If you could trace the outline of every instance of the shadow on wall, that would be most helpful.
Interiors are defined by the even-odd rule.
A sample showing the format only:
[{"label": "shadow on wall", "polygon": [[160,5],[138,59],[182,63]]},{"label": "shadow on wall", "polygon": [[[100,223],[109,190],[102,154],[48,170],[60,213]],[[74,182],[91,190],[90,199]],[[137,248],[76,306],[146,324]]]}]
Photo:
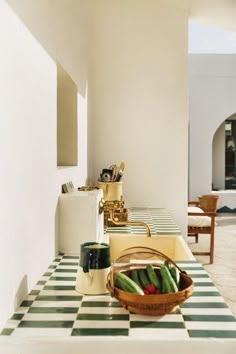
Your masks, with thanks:
[{"label": "shadow on wall", "polygon": [[78,112],[77,105],[77,86],[68,74],[63,68],[60,64],[57,64],[57,166],[78,166],[78,133],[77,112]]},{"label": "shadow on wall", "polygon": [[55,257],[58,253],[59,247],[59,199],[58,199],[56,207],[55,216],[54,221],[55,219],[55,244],[54,242],[55,246]]},{"label": "shadow on wall", "polygon": [[58,1],[53,1],[49,0],[43,1],[35,1],[27,0],[23,1],[13,0],[7,0],[8,4],[25,25],[31,33],[43,47],[54,61],[60,63],[70,75],[77,85],[79,93],[84,97],[86,96],[87,74],[88,52],[88,38],[89,2],[82,0]]},{"label": "shadow on wall", "polygon": [[[58,158],[58,166],[78,166],[78,150],[79,140],[77,136],[78,132],[77,126],[78,118],[77,114],[79,107],[78,96],[85,98],[83,104],[86,105],[87,93],[88,72],[89,32],[89,18],[90,8],[89,1],[85,0],[51,1],[52,0],[37,1],[25,0],[21,2],[17,0],[8,0],[7,3],[16,15],[28,29],[30,33],[40,44],[56,64],[61,77],[63,72],[63,83],[68,82],[65,78],[66,73],[68,73],[67,77],[70,77],[71,87],[73,84],[73,92],[67,99],[68,103],[73,98],[73,120],[68,125],[68,118],[65,129],[65,119],[60,117],[62,136],[58,132],[58,156],[66,153],[67,151],[66,164],[64,156]],[[57,240],[58,234],[57,229],[58,207],[56,207],[55,214],[55,249],[57,249]],[[68,117],[68,116],[64,98],[63,103],[63,114]],[[80,114],[86,116],[86,110]],[[86,148],[88,143],[85,140]],[[87,123],[81,122],[86,126]],[[67,139],[70,134],[70,140]],[[73,139],[71,138],[72,134],[73,131]],[[80,130],[83,130],[83,125]]]},{"label": "shadow on wall", "polygon": [[26,298],[29,289],[28,288],[28,284],[27,277],[25,274],[21,281],[16,292],[14,304],[14,308],[15,310],[20,307],[21,304],[24,298]]}]

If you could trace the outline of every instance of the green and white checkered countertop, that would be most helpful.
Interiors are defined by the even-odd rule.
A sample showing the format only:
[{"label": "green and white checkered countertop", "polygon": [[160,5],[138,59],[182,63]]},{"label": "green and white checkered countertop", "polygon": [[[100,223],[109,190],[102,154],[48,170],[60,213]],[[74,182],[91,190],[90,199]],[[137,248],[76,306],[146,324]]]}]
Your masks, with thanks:
[{"label": "green and white checkered countertop", "polygon": [[[128,211],[128,219],[131,221],[142,221],[146,223],[150,228],[151,234],[166,235],[181,235],[181,232],[178,227],[176,223],[173,219],[170,214],[166,209],[160,208],[129,208]],[[128,226],[116,227],[107,227],[104,232],[111,233],[145,234],[146,232],[143,226],[134,226],[126,225]]]},{"label": "green and white checkered countertop", "polygon": [[75,287],[78,264],[78,256],[58,255],[24,301],[7,323],[1,334],[2,336],[27,337],[72,337],[111,337],[117,336],[130,339],[151,338],[158,340],[190,340],[194,338],[211,338],[236,339],[236,320],[204,269],[199,263],[194,261],[178,262],[179,267],[187,271],[195,282],[194,294],[173,313],[163,316],[146,316],[128,313],[117,300],[108,295],[92,296],[84,296],[76,292]]},{"label": "green and white checkered countertop", "polygon": [[[187,343],[191,344],[191,340],[223,339],[227,342],[231,341],[235,343],[236,335],[236,320],[201,264],[195,261],[178,262],[179,266],[191,276],[194,282],[194,293],[186,302],[179,306],[176,312],[163,316],[146,316],[128,313],[118,301],[108,295],[86,296],[79,294],[75,289],[79,256],[61,255],[57,256],[38,282],[6,324],[1,333],[1,338],[18,340],[26,338],[57,338],[57,340],[72,338],[82,339],[109,340],[120,339],[122,344],[126,340],[134,341],[147,339],[150,345],[151,340],[168,342],[170,340],[183,340],[186,344],[185,348],[187,351]],[[149,224],[152,233],[181,235],[179,229],[166,210],[162,209],[129,209],[129,220],[141,220]],[[120,228],[109,228],[105,231],[110,233],[115,232],[140,233],[145,233],[145,229],[127,226]]]}]

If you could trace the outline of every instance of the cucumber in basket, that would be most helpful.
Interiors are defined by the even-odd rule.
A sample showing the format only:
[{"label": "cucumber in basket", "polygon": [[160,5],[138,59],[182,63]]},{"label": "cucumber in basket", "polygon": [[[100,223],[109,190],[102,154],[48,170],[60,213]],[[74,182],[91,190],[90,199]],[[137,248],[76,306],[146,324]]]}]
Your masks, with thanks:
[{"label": "cucumber in basket", "polygon": [[144,295],[144,293],[137,283],[136,283],[130,278],[123,273],[122,272],[118,272],[120,273],[117,273],[115,281],[115,286],[120,289],[124,291],[125,291],[138,294],[140,295]]},{"label": "cucumber in basket", "polygon": [[139,271],[138,269],[138,272],[140,283],[143,289],[145,289],[150,283],[150,282],[146,274],[146,271],[144,269],[140,269]]},{"label": "cucumber in basket", "polygon": [[130,274],[132,280],[137,284],[138,284],[139,287],[142,288],[141,284],[139,280],[138,271],[136,270],[132,270]]},{"label": "cucumber in basket", "polygon": [[180,274],[177,268],[173,266],[174,267],[171,267],[170,271],[171,275],[175,282],[178,288],[179,288],[180,278]]},{"label": "cucumber in basket", "polygon": [[174,293],[178,292],[178,288],[173,278],[172,277],[170,272],[166,265],[162,265],[160,268],[160,272],[162,277],[162,282],[164,290],[164,292],[169,293]]},{"label": "cucumber in basket", "polygon": [[153,284],[156,288],[157,289],[161,289],[161,284],[157,275],[154,268],[150,263],[146,268],[148,277],[151,284]]}]

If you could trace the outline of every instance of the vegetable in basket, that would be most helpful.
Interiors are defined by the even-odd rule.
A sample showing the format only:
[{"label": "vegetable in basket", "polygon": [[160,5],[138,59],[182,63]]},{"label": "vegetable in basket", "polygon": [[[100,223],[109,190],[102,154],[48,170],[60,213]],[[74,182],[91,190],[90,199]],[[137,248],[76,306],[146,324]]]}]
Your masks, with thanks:
[{"label": "vegetable in basket", "polygon": [[147,265],[147,273],[150,283],[154,285],[156,289],[161,289],[161,285],[158,277],[153,266],[151,265]]},{"label": "vegetable in basket", "polygon": [[163,293],[175,293],[179,291],[180,274],[177,268],[169,264],[165,263],[160,267],[159,271],[160,275],[157,274],[154,267],[151,265],[147,265],[146,269],[133,270],[127,275],[122,272],[116,273],[115,283],[115,287],[116,287],[124,291],[133,293],[141,295],[155,295]]},{"label": "vegetable in basket", "polygon": [[167,266],[166,265],[162,265],[160,268],[160,272],[162,277],[162,281],[164,290],[166,293],[173,293],[178,292],[178,288]]},{"label": "vegetable in basket", "polygon": [[136,283],[130,278],[123,273],[122,272],[118,272],[120,273],[117,273],[115,281],[115,286],[120,289],[124,291],[125,291],[138,294],[140,295],[144,295],[144,293],[137,283]]}]

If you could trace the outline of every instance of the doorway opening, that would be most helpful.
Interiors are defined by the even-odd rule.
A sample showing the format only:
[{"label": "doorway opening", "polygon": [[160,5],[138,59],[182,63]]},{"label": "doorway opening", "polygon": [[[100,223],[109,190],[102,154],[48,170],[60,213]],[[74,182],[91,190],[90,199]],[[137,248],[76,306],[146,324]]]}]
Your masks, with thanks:
[{"label": "doorway opening", "polygon": [[212,182],[213,190],[227,190],[236,189],[236,113],[225,120],[218,128],[215,133],[213,140],[213,159]]}]

